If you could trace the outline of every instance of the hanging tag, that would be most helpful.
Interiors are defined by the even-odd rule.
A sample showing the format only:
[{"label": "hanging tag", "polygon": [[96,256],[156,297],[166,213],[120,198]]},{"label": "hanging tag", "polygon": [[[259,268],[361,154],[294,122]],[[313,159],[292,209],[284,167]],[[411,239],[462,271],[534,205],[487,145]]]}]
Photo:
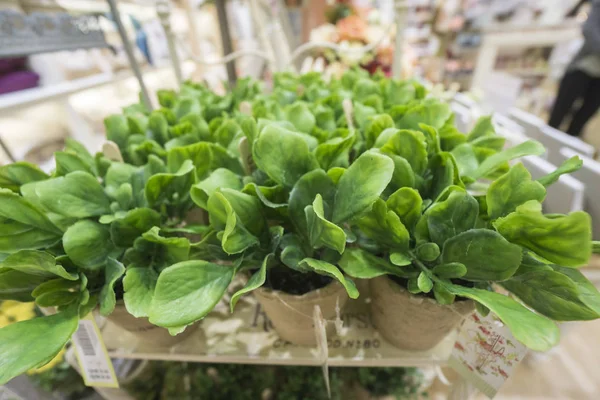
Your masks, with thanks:
[{"label": "hanging tag", "polygon": [[316,305],[315,304],[313,312],[313,321],[315,330],[315,334],[317,343],[317,347],[319,351],[319,360],[322,365],[322,370],[327,390],[328,398],[331,398],[331,393],[329,377],[328,370],[328,350],[327,341],[326,322],[323,317],[320,306]]},{"label": "hanging tag", "polygon": [[119,387],[118,381],[115,374],[112,363],[108,355],[106,348],[99,330],[91,313],[79,321],[79,325],[78,329],[73,336],[73,342],[75,346],[75,351],[80,368],[81,374],[87,386],[117,388]]},{"label": "hanging tag", "polygon": [[527,353],[527,348],[515,339],[508,328],[491,313],[486,318],[475,312],[466,319],[462,326],[448,364],[466,380],[491,399],[495,396],[500,388],[510,376],[514,369]]}]

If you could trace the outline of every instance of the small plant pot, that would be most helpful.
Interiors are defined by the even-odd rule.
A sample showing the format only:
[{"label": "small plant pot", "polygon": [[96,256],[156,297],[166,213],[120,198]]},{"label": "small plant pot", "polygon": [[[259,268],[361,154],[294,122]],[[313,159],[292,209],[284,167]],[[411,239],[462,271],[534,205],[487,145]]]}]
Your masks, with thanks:
[{"label": "small plant pot", "polygon": [[419,351],[431,349],[452,331],[462,320],[466,316],[474,310],[474,303],[470,301],[458,301],[451,305],[440,305],[435,300],[421,296],[412,295],[408,291],[386,276],[370,279],[371,305],[371,317],[374,325],[385,339],[395,346],[402,349]]},{"label": "small plant pot", "polygon": [[128,312],[123,302],[118,301],[114,311],[107,319],[123,329],[136,335],[140,341],[154,344],[161,347],[170,347],[184,340],[196,331],[199,326],[199,322],[189,326],[181,333],[173,337],[167,329],[151,324],[147,318],[136,318]]},{"label": "small plant pot", "polygon": [[[335,320],[339,308],[340,314],[349,298],[346,291],[338,281],[333,281],[324,287],[301,295],[292,295],[281,291],[259,288],[253,292],[265,312],[271,321],[280,338],[295,344],[305,346],[313,346],[317,345],[313,321],[314,306],[319,304],[324,320]],[[336,327],[329,322],[326,326],[328,337],[334,333]]]}]

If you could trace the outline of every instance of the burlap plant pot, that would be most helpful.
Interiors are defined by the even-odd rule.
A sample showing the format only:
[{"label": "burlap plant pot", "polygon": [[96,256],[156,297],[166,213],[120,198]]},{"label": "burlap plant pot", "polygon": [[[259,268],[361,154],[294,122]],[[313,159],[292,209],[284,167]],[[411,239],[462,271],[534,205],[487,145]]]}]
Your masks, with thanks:
[{"label": "burlap plant pot", "polygon": [[[291,295],[281,291],[259,288],[253,292],[266,314],[272,322],[275,329],[281,338],[294,344],[305,346],[313,346],[317,344],[313,322],[314,305],[319,305],[324,319],[328,321],[335,320],[338,306],[341,313],[349,297],[343,286],[338,281],[333,281],[325,287],[300,295]],[[335,325],[327,322],[326,327],[328,337],[334,333]]]},{"label": "burlap plant pot", "polygon": [[189,326],[181,333],[173,337],[166,328],[162,328],[155,325],[151,324],[147,318],[136,318],[127,311],[123,301],[118,301],[113,313],[107,317],[110,321],[122,328],[136,335],[138,339],[147,343],[151,343],[161,347],[170,347],[180,342],[188,337],[197,330],[199,323],[196,323]]},{"label": "burlap plant pot", "polygon": [[398,348],[409,350],[427,350],[432,348],[451,332],[474,308],[474,303],[470,301],[458,301],[451,305],[440,305],[435,300],[420,296],[410,294],[407,290],[386,276],[381,276],[370,280],[371,304],[371,317],[374,325],[385,339]]}]

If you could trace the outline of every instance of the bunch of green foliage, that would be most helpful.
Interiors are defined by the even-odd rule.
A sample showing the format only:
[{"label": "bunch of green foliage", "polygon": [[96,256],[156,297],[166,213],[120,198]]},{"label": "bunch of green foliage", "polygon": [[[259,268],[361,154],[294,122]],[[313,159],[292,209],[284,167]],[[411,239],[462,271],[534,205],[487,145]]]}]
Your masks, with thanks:
[{"label": "bunch of green foliage", "polygon": [[398,399],[416,399],[421,398],[422,394],[420,391],[424,379],[423,372],[416,368],[356,368],[357,382],[373,396],[386,396],[391,395]]}]

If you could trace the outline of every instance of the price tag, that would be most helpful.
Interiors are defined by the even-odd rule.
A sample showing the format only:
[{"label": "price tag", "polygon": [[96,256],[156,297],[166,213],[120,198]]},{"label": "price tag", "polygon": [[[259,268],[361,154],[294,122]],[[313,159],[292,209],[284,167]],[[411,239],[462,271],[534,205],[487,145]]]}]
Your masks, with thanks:
[{"label": "price tag", "polygon": [[466,319],[462,326],[448,364],[465,379],[491,399],[495,396],[500,388],[510,376],[513,370],[527,353],[527,348],[515,339],[508,328],[491,313],[485,318],[475,312]]},{"label": "price tag", "polygon": [[75,347],[75,351],[82,375],[87,386],[118,388],[118,381],[115,374],[112,363],[109,357],[101,335],[93,317],[90,312],[85,318],[80,320],[78,329],[73,336],[73,340]]}]

